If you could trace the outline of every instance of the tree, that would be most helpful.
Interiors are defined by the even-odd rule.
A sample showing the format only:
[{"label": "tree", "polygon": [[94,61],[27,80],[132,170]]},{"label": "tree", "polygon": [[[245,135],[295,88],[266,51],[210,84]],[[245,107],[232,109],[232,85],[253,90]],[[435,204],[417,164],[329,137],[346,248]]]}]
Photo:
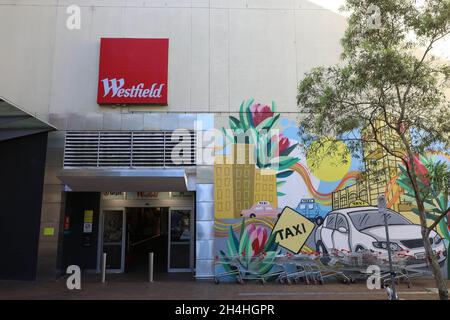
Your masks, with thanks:
[{"label": "tree", "polygon": [[[350,12],[347,29],[342,40],[343,52],[341,62],[337,65],[329,67],[319,67],[308,72],[299,84],[297,101],[301,116],[299,121],[300,137],[305,146],[317,145],[323,138],[345,140],[352,154],[359,154],[362,143],[374,143],[388,154],[400,160],[411,189],[421,226],[421,232],[428,262],[434,275],[441,299],[448,299],[448,292],[438,263],[427,236],[437,224],[427,227],[427,218],[431,217],[425,206],[428,194],[421,192],[421,182],[417,169],[417,155],[450,149],[450,104],[445,95],[445,90],[449,87],[450,65],[433,57],[432,48],[450,33],[450,0],[425,0],[420,5],[414,0],[347,0],[343,9]],[[433,212],[434,221],[442,221],[449,210],[447,206],[445,212]],[[329,143],[328,154],[336,153],[336,147]],[[389,131],[390,139],[385,138],[385,131]],[[392,145],[386,140],[397,141]],[[363,135],[354,134],[363,131]]]}]

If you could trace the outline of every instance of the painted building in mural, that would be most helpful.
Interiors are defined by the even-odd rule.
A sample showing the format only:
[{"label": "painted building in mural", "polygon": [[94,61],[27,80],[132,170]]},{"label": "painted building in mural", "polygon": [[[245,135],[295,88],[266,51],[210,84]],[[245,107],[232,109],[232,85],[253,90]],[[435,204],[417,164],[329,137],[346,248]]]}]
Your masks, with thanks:
[{"label": "painted building in mural", "polygon": [[[373,206],[377,206],[377,199],[380,194],[387,196],[388,206],[397,211],[412,209],[410,203],[401,198],[402,189],[393,183],[399,172],[398,166],[402,164],[402,161],[382,148],[375,142],[370,141],[363,144],[363,153],[364,175],[351,185],[333,192],[333,209],[345,208],[358,201]],[[378,120],[375,125],[380,132],[380,141],[385,144],[391,146],[390,149],[401,153],[400,142],[393,138],[392,129],[387,128],[382,120]],[[362,136],[366,134],[363,129]]]},{"label": "painted building in mural", "polygon": [[[341,51],[340,39],[347,28],[344,17],[307,0],[285,1],[202,1],[143,1],[129,5],[121,1],[105,6],[103,0],[86,0],[81,7],[81,29],[67,29],[67,7],[60,3],[36,0],[32,4],[3,4],[0,13],[0,42],[8,49],[0,50],[0,118],[14,111],[15,119],[27,119],[33,123],[20,121],[1,130],[1,149],[8,150],[18,159],[24,150],[42,155],[31,164],[19,163],[7,157],[0,158],[5,176],[28,178],[25,169],[39,165],[39,184],[5,185],[1,192],[8,209],[0,212],[0,218],[7,222],[0,236],[0,249],[7,254],[7,263],[0,264],[0,279],[53,279],[63,275],[68,265],[77,264],[85,272],[100,272],[102,253],[107,253],[107,272],[141,274],[145,282],[148,251],[154,252],[156,273],[186,272],[196,279],[210,278],[227,268],[227,259],[234,257],[247,269],[263,275],[273,269],[276,255],[301,252],[330,251],[336,246],[349,250],[370,249],[382,250],[383,237],[376,233],[381,224],[373,207],[378,195],[387,194],[398,246],[413,251],[418,264],[423,263],[416,216],[399,183],[398,162],[371,143],[364,144],[362,157],[327,157],[320,153],[313,158],[303,151],[298,138],[297,85],[304,73],[315,67],[338,63]],[[450,235],[445,220],[433,235],[433,245],[444,267]],[[345,155],[346,143],[339,143],[338,149]],[[448,160],[449,155],[423,155]],[[30,223],[24,229],[22,217]],[[389,129],[383,136],[389,140]],[[375,174],[381,168],[384,174]]]},{"label": "painted building in mural", "polygon": [[[254,146],[249,144],[242,146],[241,151],[239,145],[235,144],[232,149],[232,156],[216,156],[214,168],[214,190],[215,216],[226,218],[239,218],[241,214],[242,210],[248,209],[254,204],[263,201],[269,201],[273,206],[277,207],[276,174],[274,170],[268,169],[260,169],[256,166],[254,158]],[[238,158],[237,154],[243,154],[242,161]]]}]

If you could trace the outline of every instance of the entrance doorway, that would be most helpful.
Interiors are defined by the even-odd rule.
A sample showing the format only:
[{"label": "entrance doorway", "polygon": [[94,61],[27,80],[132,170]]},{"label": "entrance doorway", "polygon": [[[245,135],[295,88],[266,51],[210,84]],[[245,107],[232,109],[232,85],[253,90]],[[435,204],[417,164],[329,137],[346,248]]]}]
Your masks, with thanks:
[{"label": "entrance doorway", "polygon": [[107,253],[107,272],[118,273],[129,273],[147,275],[148,270],[149,252],[154,252],[154,273],[179,272],[192,272],[194,268],[194,226],[193,209],[189,207],[151,207],[137,206],[135,207],[111,208],[104,207],[101,212],[100,236],[101,242],[98,261],[100,263],[100,257],[103,252]]},{"label": "entrance doorway", "polygon": [[170,209],[169,232],[168,253],[169,251],[168,268],[168,272],[190,272],[193,268],[193,248],[192,233],[194,229],[193,224],[192,210],[188,208]]},{"label": "entrance doorway", "polygon": [[123,272],[124,268],[124,247],[125,235],[124,231],[125,221],[125,217],[124,210],[120,209],[116,209],[112,210],[103,210],[102,219],[102,252],[107,254],[106,269],[110,272]]},{"label": "entrance doorway", "polygon": [[125,258],[125,272],[142,273],[148,272],[148,260],[149,252],[154,252],[154,273],[166,272],[167,260],[168,222],[168,214],[169,208],[159,207],[150,208],[146,207],[144,208],[126,208],[126,220],[127,232]]}]

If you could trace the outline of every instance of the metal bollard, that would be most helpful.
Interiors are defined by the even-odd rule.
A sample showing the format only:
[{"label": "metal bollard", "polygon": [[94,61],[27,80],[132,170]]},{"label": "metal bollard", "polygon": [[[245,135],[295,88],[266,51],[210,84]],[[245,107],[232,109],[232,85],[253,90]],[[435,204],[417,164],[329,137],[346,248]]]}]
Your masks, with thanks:
[{"label": "metal bollard", "polygon": [[153,252],[149,252],[149,282],[153,282],[153,266],[154,258],[154,254]]},{"label": "metal bollard", "polygon": [[105,283],[106,277],[106,262],[107,254],[105,253],[103,253],[102,258],[102,275],[101,282],[104,283]]}]

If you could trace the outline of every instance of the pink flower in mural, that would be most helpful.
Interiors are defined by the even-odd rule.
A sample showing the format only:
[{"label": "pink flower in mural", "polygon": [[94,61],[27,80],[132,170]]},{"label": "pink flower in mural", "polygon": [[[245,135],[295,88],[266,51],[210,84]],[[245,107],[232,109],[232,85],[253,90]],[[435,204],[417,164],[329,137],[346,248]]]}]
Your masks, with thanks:
[{"label": "pink flower in mural", "polygon": [[290,140],[282,134],[280,134],[272,137],[272,141],[274,142],[278,141],[278,154],[281,155],[282,155],[285,150],[290,146]]},{"label": "pink flower in mural", "polygon": [[274,114],[271,109],[268,105],[263,105],[259,103],[255,103],[257,104],[253,104],[250,108],[250,111],[252,115],[253,124],[255,127],[263,121],[268,118],[272,117]]},{"label": "pink flower in mural", "polygon": [[264,253],[264,248],[268,239],[268,233],[266,228],[261,226],[256,226],[256,228],[254,224],[251,224],[248,228],[249,237],[249,241],[251,242],[253,252],[253,256],[256,256],[260,254]]},{"label": "pink flower in mural", "polygon": [[414,156],[413,159],[415,171],[416,174],[423,184],[428,185],[429,185],[429,179],[427,178],[428,170],[425,165],[421,162],[419,157],[418,156]]}]

